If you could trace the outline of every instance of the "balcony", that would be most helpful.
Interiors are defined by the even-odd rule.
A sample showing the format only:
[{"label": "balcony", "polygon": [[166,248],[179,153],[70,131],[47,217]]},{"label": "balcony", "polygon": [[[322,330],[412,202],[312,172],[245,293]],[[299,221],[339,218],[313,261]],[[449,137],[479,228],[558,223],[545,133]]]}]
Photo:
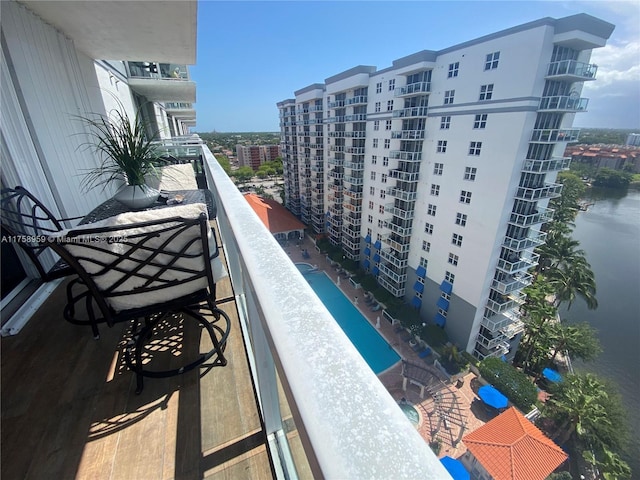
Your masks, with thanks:
[{"label": "balcony", "polygon": [[345,148],[345,153],[353,154],[362,155],[365,153],[365,147],[357,147],[349,146]]},{"label": "balcony", "polygon": [[344,196],[354,199],[362,199],[363,195],[363,192],[361,191],[354,190],[350,189],[346,189],[345,191],[344,189]]},{"label": "balcony", "polygon": [[[393,295],[396,297],[401,297],[405,294],[406,288],[406,277],[404,282],[397,282],[388,278],[384,275],[383,270],[384,266],[380,265],[380,272],[381,274],[378,278],[378,283],[382,286]],[[395,478],[400,478],[398,477],[392,477]]]},{"label": "balcony", "polygon": [[562,157],[560,158],[553,158],[545,160],[540,160],[526,159],[523,165],[522,172],[529,173],[544,173],[563,170],[569,168],[571,161],[571,157]]},{"label": "balcony", "polygon": [[572,60],[562,60],[564,61],[551,62],[548,67],[547,74],[545,78],[570,82],[578,82],[595,80],[598,67],[594,64],[589,64]]},{"label": "balcony", "polygon": [[396,169],[389,171],[389,177],[391,178],[400,180],[404,182],[412,182],[414,183],[419,181],[419,173],[415,172],[411,173]]},{"label": "balcony", "polygon": [[366,131],[362,131],[358,130],[359,131],[347,131],[342,133],[344,133],[344,137],[351,138],[366,138]]},{"label": "balcony", "polygon": [[532,133],[531,142],[544,143],[573,142],[577,142],[578,140],[580,129],[534,129]]},{"label": "balcony", "polygon": [[396,256],[395,250],[391,249],[384,249],[380,252],[382,259],[391,264],[397,268],[405,268],[408,263],[408,259],[401,259]]},{"label": "balcony", "polygon": [[397,187],[389,187],[386,192],[386,194],[398,199],[408,201],[414,201],[417,196],[417,192],[412,192],[406,191]]},{"label": "balcony", "polygon": [[586,111],[588,100],[587,98],[574,98],[570,96],[551,96],[549,97],[542,97],[539,106],[538,111],[561,112],[579,112]]},{"label": "balcony", "polygon": [[176,118],[196,118],[196,111],[193,107],[192,103],[186,102],[165,102],[165,111],[169,114]]},{"label": "balcony", "polygon": [[336,166],[340,166],[344,165],[344,159],[341,158],[329,157],[327,161],[328,161],[328,164]]},{"label": "balcony", "polygon": [[511,213],[509,223],[523,227],[526,227],[551,221],[553,217],[553,209],[538,207],[536,212],[531,214],[526,215],[522,214],[515,213]]},{"label": "balcony", "polygon": [[369,98],[365,95],[358,95],[360,96],[355,96],[351,98],[347,99],[347,105],[355,105],[366,104]]},{"label": "balcony", "polygon": [[399,110],[393,110],[393,118],[401,118],[422,117],[426,117],[428,112],[428,107],[425,106],[421,107],[414,107],[406,108]]},{"label": "balcony", "polygon": [[130,88],[150,101],[155,102],[179,102],[194,103],[196,99],[196,83],[190,80],[187,66],[183,64],[137,62],[125,62]]},{"label": "balcony", "polygon": [[345,175],[344,177],[344,181],[345,183],[349,183],[353,185],[363,185],[364,181],[362,177],[358,177],[349,175]]},{"label": "balcony", "polygon": [[391,222],[392,221],[388,221],[387,224],[387,228],[393,232],[400,236],[407,237],[411,235],[412,233],[412,227],[404,227]]},{"label": "balcony", "polygon": [[422,152],[397,151],[390,151],[389,158],[394,159],[398,159],[406,161],[414,162],[418,162],[422,160]]},{"label": "balcony", "polygon": [[414,218],[414,213],[415,207],[408,208],[410,207],[404,208],[396,207],[394,203],[390,203],[385,205],[385,213],[390,214],[394,216],[405,220],[409,220]]},{"label": "balcony", "polygon": [[425,137],[425,130],[402,130],[400,131],[392,131],[391,136],[392,139],[413,140],[423,140]]},{"label": "balcony", "polygon": [[419,93],[430,93],[430,82],[418,82],[416,83],[409,84],[403,87],[396,88],[394,91],[394,96],[399,97],[411,95]]},{"label": "balcony", "polygon": [[537,200],[554,198],[560,196],[562,188],[562,184],[546,183],[539,187],[519,187],[516,192],[515,198],[525,200]]},{"label": "balcony", "polygon": [[365,114],[351,114],[353,115],[348,115],[343,118],[345,118],[345,122],[355,122],[366,121],[367,115]]},{"label": "balcony", "polygon": [[387,234],[380,239],[386,244],[393,250],[401,254],[409,252],[410,248],[410,238],[406,238],[398,237],[392,234]]},{"label": "balcony", "polygon": [[329,108],[337,108],[344,107],[346,104],[346,100],[339,100],[331,102],[328,105]]},{"label": "balcony", "polygon": [[502,294],[508,294],[514,291],[524,288],[532,283],[532,275],[525,273],[518,273],[520,274],[511,275],[506,278],[502,280],[493,279],[491,287]]},{"label": "balcony", "polygon": [[364,171],[364,162],[362,161],[353,162],[351,161],[345,161],[344,163],[344,167],[345,169],[349,169],[355,171]]},{"label": "balcony", "polygon": [[511,254],[511,259],[499,259],[497,264],[497,268],[502,271],[508,274],[514,274],[521,271],[526,270],[537,265],[538,264],[539,256],[538,254],[531,254],[530,257],[520,257],[519,259],[517,254]]},{"label": "balcony", "polygon": [[516,292],[502,298],[501,300],[496,300],[488,299],[487,302],[486,307],[492,311],[499,314],[507,311],[514,308],[518,307],[524,303],[525,296],[519,292]]}]

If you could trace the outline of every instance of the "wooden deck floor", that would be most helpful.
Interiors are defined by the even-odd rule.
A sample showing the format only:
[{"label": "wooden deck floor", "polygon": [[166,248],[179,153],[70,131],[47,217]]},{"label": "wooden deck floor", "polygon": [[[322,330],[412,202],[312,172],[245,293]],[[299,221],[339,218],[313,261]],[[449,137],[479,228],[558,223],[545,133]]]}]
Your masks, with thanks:
[{"label": "wooden deck floor", "polygon": [[[126,479],[145,480],[174,479],[273,479],[273,475],[258,414],[239,326],[235,302],[228,300],[219,305],[232,318],[232,329],[225,353],[229,362],[226,367],[200,368],[180,376],[161,379],[147,378],[141,395],[135,395],[135,379],[122,360],[124,324],[113,328],[101,327],[101,339],[94,341],[89,328],[67,324],[61,316],[65,297],[62,284],[18,335],[1,339],[1,455],[2,479]],[[159,345],[154,354],[154,364],[175,362],[199,346],[200,330],[193,323],[177,324],[169,342]],[[218,298],[232,298],[228,280],[218,286]]]}]

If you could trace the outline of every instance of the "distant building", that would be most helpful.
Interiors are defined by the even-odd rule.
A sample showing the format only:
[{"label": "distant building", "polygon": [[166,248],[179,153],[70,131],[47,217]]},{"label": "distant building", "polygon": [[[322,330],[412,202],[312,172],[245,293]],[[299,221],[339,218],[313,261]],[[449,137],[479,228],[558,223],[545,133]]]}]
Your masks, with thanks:
[{"label": "distant building", "polygon": [[627,136],[626,145],[631,146],[640,146],[640,134],[636,133],[632,133]]},{"label": "distant building", "polygon": [[275,238],[281,241],[290,240],[296,240],[304,236],[305,225],[294,216],[291,212],[274,200],[264,199],[256,194],[246,193],[244,197],[261,220],[264,225],[268,228]]},{"label": "distant building", "polygon": [[530,480],[544,480],[568,458],[566,453],[520,413],[514,406],[507,410],[464,437],[463,441],[468,449],[460,460],[471,473],[473,478],[488,480],[513,480],[517,479]]},{"label": "distant building", "polygon": [[254,145],[248,146],[240,145],[236,145],[236,152],[239,164],[239,166],[246,166],[250,167],[254,170],[256,170],[263,164],[274,160],[280,156],[280,145],[264,145],[260,146]]},{"label": "distant building", "polygon": [[608,168],[616,170],[623,170],[626,166],[631,165],[634,173],[640,173],[640,148],[633,146],[601,145],[578,145],[567,148],[565,155],[571,157],[572,162],[587,164],[592,166],[598,169],[603,168]]}]

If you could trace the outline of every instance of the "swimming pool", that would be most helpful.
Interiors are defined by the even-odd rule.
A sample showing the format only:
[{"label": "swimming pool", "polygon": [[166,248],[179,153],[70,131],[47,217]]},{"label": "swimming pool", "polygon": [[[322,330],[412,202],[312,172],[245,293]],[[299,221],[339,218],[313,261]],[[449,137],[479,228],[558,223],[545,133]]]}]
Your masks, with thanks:
[{"label": "swimming pool", "polygon": [[386,370],[402,359],[325,273],[317,270],[306,264],[295,264],[303,274],[305,278],[376,375]]}]

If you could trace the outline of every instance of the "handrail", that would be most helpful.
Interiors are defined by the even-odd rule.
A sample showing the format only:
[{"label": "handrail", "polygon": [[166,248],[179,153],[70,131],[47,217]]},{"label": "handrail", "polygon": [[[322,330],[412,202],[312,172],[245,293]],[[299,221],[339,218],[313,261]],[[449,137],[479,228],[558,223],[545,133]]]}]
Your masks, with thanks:
[{"label": "handrail", "polygon": [[[270,446],[276,450],[286,439],[277,401],[276,367],[294,417],[310,467],[315,476],[327,478],[404,478],[447,479],[451,478],[423,439],[416,431],[283,250],[224,172],[207,147],[202,145],[207,181],[216,198],[221,238],[229,264],[229,270],[241,317],[247,329],[243,332],[248,349],[261,408],[269,437],[279,439]],[[287,478],[295,478],[295,472],[287,471],[285,460],[283,469]],[[271,450],[273,459],[282,453]]]}]

